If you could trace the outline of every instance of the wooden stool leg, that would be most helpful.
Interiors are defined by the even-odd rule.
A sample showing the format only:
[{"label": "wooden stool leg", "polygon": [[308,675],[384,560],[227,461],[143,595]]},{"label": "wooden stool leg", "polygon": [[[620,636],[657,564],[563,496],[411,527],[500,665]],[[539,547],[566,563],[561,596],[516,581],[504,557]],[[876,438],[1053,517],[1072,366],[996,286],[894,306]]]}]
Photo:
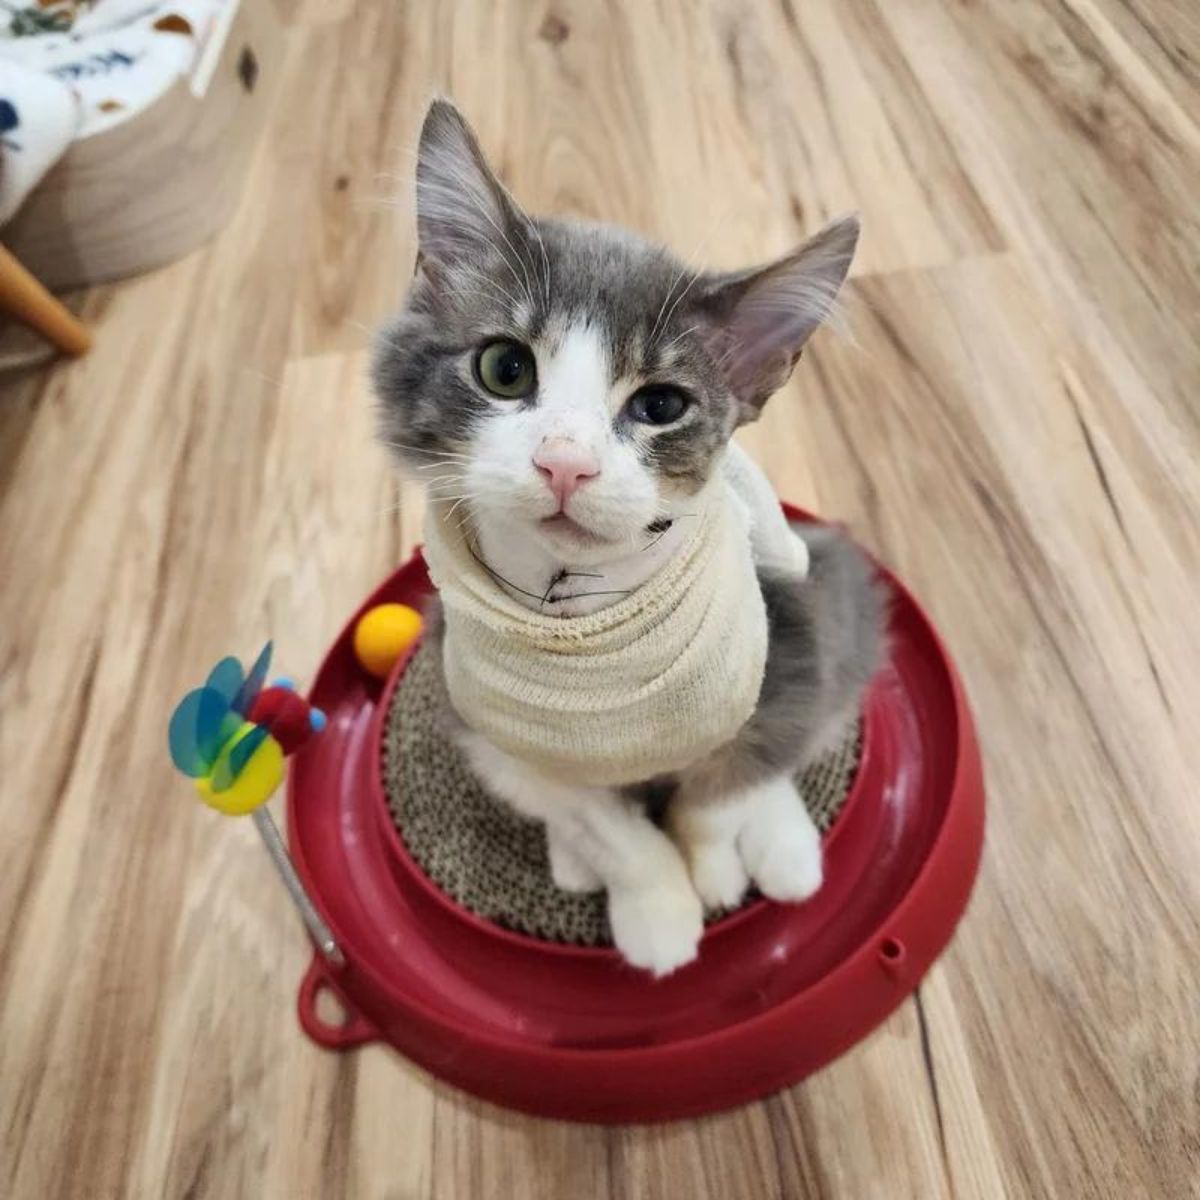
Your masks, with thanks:
[{"label": "wooden stool leg", "polygon": [[83,354],[91,345],[91,333],[4,247],[0,245],[0,308],[40,333],[64,352],[73,355]]}]

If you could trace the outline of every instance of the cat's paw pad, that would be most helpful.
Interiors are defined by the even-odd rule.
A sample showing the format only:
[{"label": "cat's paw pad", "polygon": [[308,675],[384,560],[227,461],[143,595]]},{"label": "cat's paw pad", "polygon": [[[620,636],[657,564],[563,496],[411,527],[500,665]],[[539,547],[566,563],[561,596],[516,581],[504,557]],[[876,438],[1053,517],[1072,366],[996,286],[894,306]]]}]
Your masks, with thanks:
[{"label": "cat's paw pad", "polygon": [[741,834],[740,845],[743,861],[751,877],[763,894],[776,901],[797,902],[808,899],[819,889],[823,880],[822,852],[820,834],[806,814],[801,810],[794,813],[773,813],[768,817],[751,823]]},{"label": "cat's paw pad", "polygon": [[689,870],[693,884],[706,910],[733,909],[739,905],[749,886],[749,877],[734,844],[727,842],[695,845],[688,849]]},{"label": "cat's paw pad", "polygon": [[583,858],[568,846],[552,836],[548,837],[547,846],[551,875],[554,883],[559,889],[573,893],[590,893],[601,889],[603,885],[601,878]]},{"label": "cat's paw pad", "polygon": [[695,959],[703,929],[703,912],[700,900],[690,886],[658,886],[610,889],[608,904],[609,920],[616,948],[631,965],[649,971],[657,977],[664,976]]}]

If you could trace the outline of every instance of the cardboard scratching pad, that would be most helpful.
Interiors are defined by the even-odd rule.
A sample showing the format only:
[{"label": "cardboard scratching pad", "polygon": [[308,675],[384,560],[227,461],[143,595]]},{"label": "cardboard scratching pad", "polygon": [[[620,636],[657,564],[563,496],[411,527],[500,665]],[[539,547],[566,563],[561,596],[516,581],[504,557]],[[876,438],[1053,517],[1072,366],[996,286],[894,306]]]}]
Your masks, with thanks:
[{"label": "cardboard scratching pad", "polygon": [[[383,740],[384,785],[391,814],[413,860],[441,890],[473,913],[507,929],[551,941],[583,946],[611,946],[603,892],[583,896],[558,889],[551,878],[543,826],[523,818],[488,794],[442,726],[443,697],[436,662],[427,646],[414,656],[395,692],[386,719]],[[841,746],[823,756],[797,777],[797,785],[821,833],[828,831],[850,792],[859,759],[861,733],[856,726]]]}]

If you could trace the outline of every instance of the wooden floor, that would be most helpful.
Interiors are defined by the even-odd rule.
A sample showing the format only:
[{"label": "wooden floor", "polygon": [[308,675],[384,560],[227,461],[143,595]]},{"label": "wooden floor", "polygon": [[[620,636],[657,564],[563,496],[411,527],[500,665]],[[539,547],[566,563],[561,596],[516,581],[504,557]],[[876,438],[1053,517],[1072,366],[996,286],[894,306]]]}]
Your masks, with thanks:
[{"label": "wooden floor", "polygon": [[[761,0],[703,4],[293,0],[274,116],[235,221],[210,247],[161,272],[77,298],[98,339],[88,358],[0,382],[0,1193],[6,1197],[540,1198],[1116,1198],[1200,1196],[1200,14],[1191,0]],[[292,1014],[307,944],[248,824],[222,821],[191,802],[163,755],[168,706],[216,656],[275,638],[278,661],[304,680],[359,599],[407,552],[419,517],[374,444],[364,368],[368,330],[394,305],[413,264],[412,216],[406,198],[417,122],[435,88],[457,96],[519,197],[533,208],[619,220],[721,266],[778,254],[832,213],[859,207],[866,231],[854,285],[855,340],[822,337],[748,443],[786,496],[845,521],[915,587],[958,657],[982,731],[990,790],[988,849],[966,922],[917,995],[867,1041],[808,1083],[742,1111],[659,1128],[579,1128],[520,1118],[452,1092],[382,1048],[336,1057],[305,1041]]]}]

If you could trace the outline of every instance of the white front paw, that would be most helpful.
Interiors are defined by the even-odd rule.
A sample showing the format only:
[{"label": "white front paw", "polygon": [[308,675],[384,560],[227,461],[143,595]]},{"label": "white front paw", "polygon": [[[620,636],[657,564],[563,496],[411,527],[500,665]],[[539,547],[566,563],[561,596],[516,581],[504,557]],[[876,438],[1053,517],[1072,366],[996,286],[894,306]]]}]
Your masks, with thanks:
[{"label": "white front paw", "polygon": [[615,944],[627,961],[661,978],[695,959],[703,929],[703,912],[700,900],[689,884],[671,885],[660,883],[646,886],[609,888],[608,915]]},{"label": "white front paw", "polygon": [[821,842],[820,835],[797,794],[794,804],[772,806],[755,814],[740,835],[739,842],[743,861],[751,877],[763,894],[778,901],[795,902],[807,899],[820,888],[823,878]]},{"label": "white front paw", "polygon": [[693,884],[706,910],[733,909],[740,903],[749,885],[749,878],[734,843],[730,841],[695,843],[687,847],[688,866]]},{"label": "white front paw", "polygon": [[590,893],[601,889],[604,883],[594,869],[568,844],[548,830],[547,835],[547,847],[552,880],[559,889],[574,893]]}]

